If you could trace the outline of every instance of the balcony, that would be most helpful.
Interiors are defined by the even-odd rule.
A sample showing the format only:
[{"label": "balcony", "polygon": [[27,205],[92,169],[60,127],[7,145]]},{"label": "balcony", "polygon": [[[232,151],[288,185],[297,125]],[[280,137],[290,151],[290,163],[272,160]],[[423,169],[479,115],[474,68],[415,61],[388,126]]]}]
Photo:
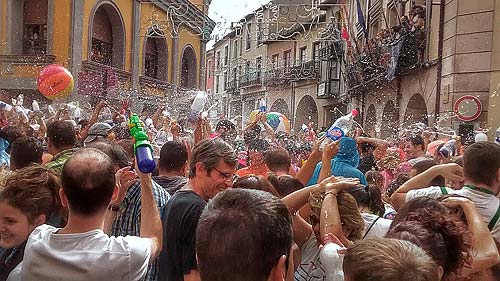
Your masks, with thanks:
[{"label": "balcony", "polygon": [[12,64],[16,64],[21,65],[21,64],[40,65],[47,65],[55,62],[56,57],[53,55],[47,55],[43,54],[37,55],[26,55],[21,54],[17,55],[0,55],[0,63]]},{"label": "balcony", "polygon": [[285,72],[285,68],[281,67],[282,68],[272,68],[272,69],[265,72],[264,85],[269,86],[278,86],[288,84],[290,83],[291,79],[289,79],[288,74],[290,71],[288,68]]},{"label": "balcony", "polygon": [[146,76],[140,76],[139,79],[140,87],[142,92],[151,96],[163,96],[168,95],[168,94],[173,92],[173,85],[168,82],[161,80],[156,79]]},{"label": "balcony", "polygon": [[253,72],[255,73],[251,73],[244,75],[240,76],[239,84],[241,88],[253,86],[258,86],[262,85],[262,73],[260,72]]},{"label": "balcony", "polygon": [[233,80],[227,82],[226,85],[226,92],[230,94],[239,94],[238,83],[237,79],[233,79]]},{"label": "balcony", "polygon": [[425,30],[417,30],[410,32],[403,32],[399,33],[397,38],[392,38],[377,44],[372,44],[370,40],[370,45],[365,48],[367,51],[359,55],[357,59],[351,63],[346,68],[348,91],[355,91],[363,88],[373,83],[380,83],[386,81],[391,81],[396,77],[401,76],[424,65],[423,56],[425,45]]},{"label": "balcony", "polygon": [[95,62],[94,61],[84,60],[82,63],[81,71],[78,75],[78,93],[84,95],[99,97],[112,97],[118,95],[120,91],[125,89],[130,88],[132,73],[113,67]]},{"label": "balcony", "polygon": [[294,67],[292,67],[288,73],[286,73],[291,80],[296,81],[318,79],[319,77],[320,62],[318,61],[309,61],[307,62],[301,62],[297,63]]},{"label": "balcony", "polygon": [[319,58],[324,61],[327,60],[339,60],[343,57],[344,51],[343,46],[341,42],[335,42],[322,47],[319,52]]}]

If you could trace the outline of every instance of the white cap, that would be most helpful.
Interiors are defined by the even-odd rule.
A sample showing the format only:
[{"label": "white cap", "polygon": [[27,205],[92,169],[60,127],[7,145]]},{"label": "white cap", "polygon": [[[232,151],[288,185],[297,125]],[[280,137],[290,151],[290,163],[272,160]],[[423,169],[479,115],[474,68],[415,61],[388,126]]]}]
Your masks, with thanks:
[{"label": "white cap", "polygon": [[486,134],[484,133],[479,133],[475,135],[475,142],[488,141],[488,138]]}]

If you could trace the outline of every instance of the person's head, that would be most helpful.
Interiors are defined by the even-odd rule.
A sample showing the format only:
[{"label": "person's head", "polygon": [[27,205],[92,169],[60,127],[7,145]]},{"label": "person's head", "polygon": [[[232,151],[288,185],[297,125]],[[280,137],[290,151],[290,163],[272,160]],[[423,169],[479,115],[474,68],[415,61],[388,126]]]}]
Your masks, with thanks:
[{"label": "person's head", "polygon": [[115,185],[115,167],[110,157],[100,150],[93,148],[84,148],[74,153],[73,156],[66,161],[63,167],[61,176],[62,184],[61,198],[63,203],[69,208],[70,217],[75,215],[80,216],[95,216],[105,212],[113,196],[117,196],[117,189]]},{"label": "person's head", "polygon": [[[362,217],[358,209],[356,199],[350,194],[344,191],[337,194],[337,200],[340,218],[342,225],[342,230],[346,238],[350,240],[358,240],[362,238],[365,225]],[[324,240],[320,233],[320,224],[321,210],[325,194],[324,192],[312,192],[308,201],[311,207],[311,215],[309,219],[317,240],[320,244]]]},{"label": "person's head", "polygon": [[374,184],[380,188],[382,188],[382,187],[384,183],[384,178],[380,172],[374,170],[370,170],[365,173],[365,177],[368,183],[373,184]]},{"label": "person's head", "polygon": [[414,136],[408,139],[407,139],[405,143],[404,150],[406,154],[407,159],[412,159],[423,156],[425,153],[425,144],[423,138],[420,136]]},{"label": "person's head", "polygon": [[391,197],[396,190],[407,181],[411,178],[410,177],[407,173],[398,173],[395,177],[395,179],[389,183],[386,190],[386,194],[383,194],[383,196]]},{"label": "person's head", "polygon": [[265,191],[270,193],[274,195],[275,196],[280,197],[280,195],[273,185],[269,182],[269,180],[262,176],[251,175],[247,175],[240,178],[235,181],[232,188],[252,189]]},{"label": "person's head", "polygon": [[344,280],[349,281],[436,281],[440,280],[437,267],[435,263],[422,249],[410,242],[401,240],[384,238],[370,238],[368,239],[355,242],[353,246],[348,248],[343,260]]},{"label": "person's head", "polygon": [[264,157],[264,161],[269,169],[271,171],[277,174],[281,175],[285,175],[289,173],[291,164],[291,159],[289,154],[286,150],[282,149],[272,149],[274,150],[269,150],[265,153]]},{"label": "person's head", "polygon": [[[411,170],[410,173],[410,177],[414,177],[424,172],[430,168],[437,165],[436,161],[432,159],[426,159],[417,162],[413,165]],[[432,186],[445,186],[445,181],[444,177],[440,176],[438,176],[433,179],[432,180],[430,184]]]},{"label": "person's head", "polygon": [[356,200],[358,204],[358,207],[367,208],[372,213],[382,217],[385,212],[385,208],[384,204],[382,200],[382,196],[379,187],[372,183],[369,183],[366,187],[362,188],[354,188],[351,190],[347,190]]},{"label": "person's head", "polygon": [[6,147],[6,152],[10,154],[10,144],[11,144],[18,138],[24,136],[24,135],[20,128],[16,126],[10,125],[8,125],[0,129],[0,138],[5,140],[8,144],[4,147]]},{"label": "person's head", "polygon": [[77,142],[76,135],[73,124],[67,121],[56,120],[50,123],[47,128],[47,140],[48,152],[53,155],[54,155],[66,149],[75,147]]},{"label": "person's head", "polygon": [[160,173],[166,173],[173,172],[184,173],[187,163],[188,157],[187,149],[184,144],[176,141],[167,141],[162,147],[160,152],[159,165],[159,169]]},{"label": "person's head", "polygon": [[120,169],[129,166],[133,164],[130,160],[126,152],[123,147],[115,143],[99,142],[93,142],[88,144],[85,148],[93,148],[98,150],[102,152],[108,156],[112,161],[115,168],[115,172]]},{"label": "person's head", "polygon": [[[286,206],[282,203],[280,199],[264,191],[241,189],[229,189],[220,193],[210,201],[199,219],[196,236],[196,248],[199,268],[201,279],[205,281],[231,280],[237,281],[272,280],[282,280],[286,277],[290,278],[293,273],[291,249],[293,243],[291,217]],[[223,237],[223,241],[213,238],[215,237]]]},{"label": "person's head", "polygon": [[268,150],[269,146],[269,144],[266,140],[262,139],[254,139],[248,143],[248,153],[250,161],[250,165],[258,165],[264,163],[264,153]]},{"label": "person's head", "polygon": [[480,185],[484,185],[496,189],[500,188],[500,146],[489,142],[479,142],[471,145],[464,151],[463,160],[464,164],[463,169],[465,179],[473,184]]},{"label": "person's head", "polygon": [[90,127],[88,131],[88,135],[85,139],[84,141],[85,145],[89,144],[93,142],[99,142],[97,141],[105,142],[109,139],[108,138],[112,132],[112,128],[109,124],[100,122],[94,124]]},{"label": "person's head", "polygon": [[443,206],[436,208],[430,206],[412,210],[408,213],[399,221],[391,225],[386,237],[409,241],[415,244],[423,249],[431,256],[438,266],[441,276],[446,277],[456,273],[465,265],[471,261],[472,239],[472,235],[467,226],[459,217],[448,210],[443,212]]},{"label": "person's head", "polygon": [[10,168],[12,171],[26,167],[32,164],[42,164],[43,147],[42,143],[33,137],[19,137],[11,144],[10,161]]},{"label": "person's head", "polygon": [[206,200],[214,197],[217,193],[226,189],[232,186],[237,164],[237,159],[233,149],[230,145],[223,141],[218,139],[208,139],[200,142],[194,146],[189,162],[189,176],[195,189],[199,191],[201,196]]},{"label": "person's head", "polygon": [[233,143],[237,135],[236,131],[236,127],[235,124],[228,120],[222,120],[217,123],[216,128],[217,133],[219,133],[221,138],[225,141],[229,143]]},{"label": "person's head", "polygon": [[61,207],[58,192],[61,186],[60,180],[56,174],[43,166],[37,165],[33,165],[28,167],[20,169],[9,175],[2,184],[2,190],[0,194],[0,248],[11,248],[19,246],[25,242],[33,229],[46,222],[48,218],[59,214]]},{"label": "person's head", "polygon": [[297,190],[304,188],[304,184],[294,177],[289,175],[284,175],[278,176],[272,173],[267,176],[269,177],[268,178],[269,182],[273,185],[279,194],[281,198],[282,198],[296,191]]}]

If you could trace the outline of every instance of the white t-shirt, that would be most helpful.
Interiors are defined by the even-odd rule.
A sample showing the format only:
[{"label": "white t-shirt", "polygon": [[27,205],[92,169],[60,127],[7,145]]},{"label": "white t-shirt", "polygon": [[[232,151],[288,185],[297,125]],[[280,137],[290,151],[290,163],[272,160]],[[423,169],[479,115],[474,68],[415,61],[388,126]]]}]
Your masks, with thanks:
[{"label": "white t-shirt", "polygon": [[[406,202],[418,197],[427,196],[436,199],[447,194],[456,194],[467,198],[474,202],[476,208],[479,214],[483,216],[486,224],[490,223],[500,207],[500,199],[494,195],[478,190],[465,187],[459,190],[454,190],[449,188],[433,186],[431,187],[409,191],[406,195]],[[500,218],[491,230],[492,235],[495,239],[500,240]]]},{"label": "white t-shirt", "polygon": [[322,266],[319,256],[320,252],[320,245],[317,240],[313,232],[307,241],[302,245],[301,250],[301,263],[297,269],[294,274],[294,281],[321,281],[325,280],[326,273]]},{"label": "white t-shirt", "polygon": [[[386,219],[373,214],[367,213],[361,213],[361,215],[365,223],[365,227],[363,237],[364,235],[364,239],[371,237],[384,237],[388,231],[390,226],[392,222],[392,220]],[[368,229],[370,231],[367,233]]]},{"label": "white t-shirt", "polygon": [[74,281],[101,280],[109,281],[128,280],[139,280],[145,276],[151,255],[151,251],[153,243],[151,239],[132,236],[120,237],[110,237],[101,230],[93,230],[88,232],[75,234],[57,234],[58,229],[48,225],[43,225],[36,228],[31,234],[26,244],[23,262],[9,275],[8,281],[20,280],[29,281],[33,280],[42,281],[70,280]]}]

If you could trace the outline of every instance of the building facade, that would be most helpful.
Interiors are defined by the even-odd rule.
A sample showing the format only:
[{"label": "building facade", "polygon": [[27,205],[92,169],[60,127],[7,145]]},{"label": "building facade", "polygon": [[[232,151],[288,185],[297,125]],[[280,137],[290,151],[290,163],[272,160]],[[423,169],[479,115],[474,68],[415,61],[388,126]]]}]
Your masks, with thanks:
[{"label": "building facade", "polygon": [[69,99],[94,102],[99,99],[115,100],[125,97],[134,99],[133,105],[144,104],[157,104],[158,100],[169,101],[181,94],[183,89],[205,89],[205,75],[204,70],[206,49],[205,45],[215,24],[207,17],[208,1],[176,1],[164,0],[152,1],[130,0],[23,0],[0,0],[0,7],[0,89],[7,94],[25,93],[28,97],[39,98],[43,97],[36,90],[36,79],[39,72],[46,64],[57,63],[69,69],[75,78],[75,89]]}]

